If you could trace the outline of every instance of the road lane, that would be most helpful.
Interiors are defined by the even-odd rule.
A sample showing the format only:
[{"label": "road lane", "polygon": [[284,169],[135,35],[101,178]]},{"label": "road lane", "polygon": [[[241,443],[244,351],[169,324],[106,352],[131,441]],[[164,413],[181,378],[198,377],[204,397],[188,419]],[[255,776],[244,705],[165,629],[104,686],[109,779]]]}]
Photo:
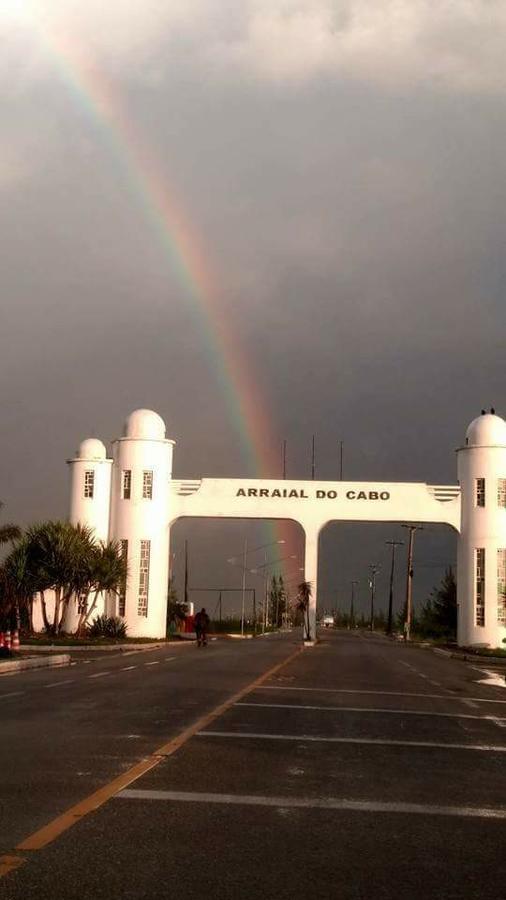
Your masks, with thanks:
[{"label": "road lane", "polygon": [[[479,675],[463,663],[373,637],[338,632],[313,650],[306,650],[263,685],[237,703],[172,755],[5,879],[9,884],[8,900],[19,900],[35,889],[39,898],[52,897],[56,865],[60,898],[125,896],[140,900],[165,896],[168,884],[177,885],[178,898],[313,898],[423,900],[496,899],[502,895],[505,876],[502,848],[506,810],[506,734],[495,720],[504,718],[505,691],[498,686],[478,684]],[[106,705],[121,692],[132,674],[136,684],[161,678],[162,665],[115,677],[98,679],[93,685]],[[249,668],[259,648],[245,652],[217,654],[215,678],[228,684],[240,659]],[[197,666],[182,666],[178,683],[188,703],[194,696]],[[212,665],[207,661],[199,677],[211,678]],[[158,714],[152,707],[146,718],[152,725]]]},{"label": "road lane", "polygon": [[74,803],[140,760],[209,710],[294,650],[293,637],[241,643],[218,641],[201,651],[195,647],[185,648],[174,658],[174,648],[154,652],[161,661],[171,657],[168,665],[144,667],[145,657],[138,657],[136,668],[122,671],[121,659],[112,661],[107,676],[101,672],[92,672],[85,666],[39,674],[38,678],[20,676],[23,691],[3,691],[17,694],[0,702],[1,727],[0,756],[1,787],[0,822],[0,852],[10,850],[21,839]]}]

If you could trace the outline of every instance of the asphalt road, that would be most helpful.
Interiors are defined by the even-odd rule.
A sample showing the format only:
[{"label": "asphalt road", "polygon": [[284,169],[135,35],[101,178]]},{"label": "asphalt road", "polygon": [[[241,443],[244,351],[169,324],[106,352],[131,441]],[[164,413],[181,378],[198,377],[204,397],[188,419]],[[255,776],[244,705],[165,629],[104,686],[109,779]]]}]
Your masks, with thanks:
[{"label": "asphalt road", "polygon": [[[273,636],[253,642],[217,642],[200,651],[192,645],[80,664],[70,668],[33,672],[0,679],[2,814],[0,820],[0,859],[25,861],[0,880],[0,898],[133,898],[274,898],[439,898],[505,898],[506,872],[503,847],[506,830],[506,689],[469,664],[369,635],[325,632],[319,646],[303,651],[216,717],[207,719],[177,750],[167,742],[277,664],[294,655],[294,636]],[[155,760],[152,768],[38,850],[15,850],[28,836],[144,758]]]}]

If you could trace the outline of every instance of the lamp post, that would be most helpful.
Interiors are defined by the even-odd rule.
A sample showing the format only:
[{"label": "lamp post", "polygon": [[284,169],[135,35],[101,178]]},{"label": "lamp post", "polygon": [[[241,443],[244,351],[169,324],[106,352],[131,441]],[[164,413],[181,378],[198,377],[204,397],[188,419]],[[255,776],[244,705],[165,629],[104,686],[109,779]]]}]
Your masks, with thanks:
[{"label": "lamp post", "polygon": [[370,597],[370,628],[371,632],[374,631],[374,604],[375,600],[376,578],[377,573],[380,571],[379,566],[372,564],[368,566],[371,571],[370,582],[369,581],[371,594]]},{"label": "lamp post", "polygon": [[414,534],[418,530],[423,530],[421,526],[411,524],[402,526],[409,530],[408,556],[407,565],[406,590],[406,616],[404,632],[405,641],[410,641],[410,636],[412,620],[412,593],[413,569]]},{"label": "lamp post", "polygon": [[351,580],[351,588],[350,611],[350,631],[354,626],[354,607],[355,591],[355,587],[359,582],[356,580]]},{"label": "lamp post", "polygon": [[258,566],[250,570],[252,574],[261,574],[262,569],[264,573],[264,604],[263,627],[265,632],[268,624],[268,569],[280,563],[290,559],[297,559],[296,554],[292,554],[269,562],[265,561],[264,564]]},{"label": "lamp post", "polygon": [[[246,564],[247,556],[249,555],[279,544],[283,544],[286,542],[282,539],[248,550],[248,544],[247,539],[245,537],[242,558],[242,592],[241,615],[241,636],[244,636],[245,612],[246,578],[247,568]],[[236,565],[239,557],[235,556],[227,559],[227,563],[234,565]],[[254,570],[248,570],[253,573],[256,571]]]},{"label": "lamp post", "polygon": [[396,548],[399,546],[403,546],[404,542],[400,541],[391,540],[384,542],[392,547],[391,556],[391,566],[389,588],[389,604],[388,609],[387,634],[392,634],[393,602],[393,588]]}]

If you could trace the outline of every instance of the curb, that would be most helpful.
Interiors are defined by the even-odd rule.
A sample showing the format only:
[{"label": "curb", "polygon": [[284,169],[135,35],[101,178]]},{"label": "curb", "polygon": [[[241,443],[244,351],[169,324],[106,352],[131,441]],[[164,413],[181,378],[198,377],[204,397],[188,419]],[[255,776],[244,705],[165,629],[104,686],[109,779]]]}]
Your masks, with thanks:
[{"label": "curb", "polygon": [[472,654],[444,649],[439,647],[435,647],[425,643],[413,643],[412,646],[416,646],[422,649],[427,649],[438,655],[448,658],[455,659],[465,662],[471,662],[478,666],[483,665],[506,666],[506,657],[485,657]]},{"label": "curb", "polygon": [[44,645],[40,646],[34,645],[21,645],[19,649],[23,652],[44,654],[45,653],[55,653],[55,651],[74,652],[100,652],[150,650],[160,649],[173,644],[178,644],[183,642],[177,641],[141,644],[132,643],[111,645],[110,644],[100,645]]},{"label": "curb", "polygon": [[58,667],[70,665],[71,659],[69,654],[59,654],[46,658],[36,658],[18,659],[0,663],[0,675],[19,671],[39,668]]}]

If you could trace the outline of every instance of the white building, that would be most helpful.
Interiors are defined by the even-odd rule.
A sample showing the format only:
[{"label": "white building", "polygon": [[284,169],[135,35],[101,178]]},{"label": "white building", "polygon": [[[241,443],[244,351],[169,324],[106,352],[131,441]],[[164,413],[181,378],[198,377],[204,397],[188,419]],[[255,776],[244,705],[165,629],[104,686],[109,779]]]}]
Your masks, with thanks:
[{"label": "white building", "polygon": [[[305,532],[305,579],[313,584],[311,627],[315,635],[319,534],[330,521],[444,523],[458,532],[458,642],[462,645],[500,646],[506,637],[506,422],[492,412],[476,418],[468,428],[464,446],[457,450],[459,485],[428,485],[424,483],[384,483],[274,480],[270,479],[227,479],[173,480],[172,474],[173,441],[166,438],[164,421],[154,412],[142,409],[134,411],[126,420],[123,436],[113,443],[112,459],[107,457],[104,445],[94,438],[83,441],[75,458],[69,460],[71,479],[70,521],[91,525],[100,540],[115,539],[120,542],[128,563],[129,576],[124,596],[103,598],[102,610],[125,618],[130,636],[161,637],[165,636],[170,527],[180,517],[295,519]],[[69,611],[68,628],[76,621],[76,609]]]}]

